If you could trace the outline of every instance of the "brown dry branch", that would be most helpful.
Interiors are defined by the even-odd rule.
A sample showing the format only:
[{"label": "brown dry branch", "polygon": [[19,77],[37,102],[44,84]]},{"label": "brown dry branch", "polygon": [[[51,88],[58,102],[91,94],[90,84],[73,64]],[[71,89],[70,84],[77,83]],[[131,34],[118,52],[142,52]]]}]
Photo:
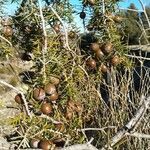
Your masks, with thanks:
[{"label": "brown dry branch", "polygon": [[143,99],[143,103],[142,105],[137,111],[134,117],[120,130],[119,130],[111,140],[110,142],[110,146],[106,145],[100,150],[104,150],[108,148],[108,147],[112,147],[116,145],[114,144],[116,144],[122,139],[133,132],[134,134],[134,130],[137,128],[137,124],[139,124],[144,115],[149,107],[150,103],[150,96],[146,98],[147,97],[142,96],[141,99]]},{"label": "brown dry branch", "polygon": [[10,84],[5,82],[5,81],[0,80],[0,84],[1,84],[8,87],[12,89],[18,93],[20,93],[22,97],[23,102],[24,102],[25,109],[27,113],[27,115],[31,118],[32,118],[31,114],[29,110],[27,102],[25,97],[23,91],[19,90]]}]

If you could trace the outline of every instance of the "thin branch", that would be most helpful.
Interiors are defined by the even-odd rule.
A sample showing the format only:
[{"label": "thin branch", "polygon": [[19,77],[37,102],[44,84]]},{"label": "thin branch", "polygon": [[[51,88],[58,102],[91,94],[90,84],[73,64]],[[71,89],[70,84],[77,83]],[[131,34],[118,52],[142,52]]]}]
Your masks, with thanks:
[{"label": "thin branch", "polygon": [[65,36],[65,46],[71,53],[75,55],[75,54],[71,49],[69,45],[68,34],[67,30],[66,29],[65,25],[63,21],[56,11],[52,6],[53,5],[49,5],[49,7],[58,19],[60,22],[62,24]]},{"label": "thin branch", "polygon": [[126,133],[126,135],[135,137],[139,138],[143,138],[150,139],[150,135],[145,134],[136,132],[132,133]]},{"label": "thin branch", "polygon": [[143,12],[143,10],[132,9],[128,8],[118,8],[122,10],[126,10],[136,12]]},{"label": "thin branch", "polygon": [[38,1],[39,5],[40,15],[42,22],[42,26],[44,37],[44,44],[42,48],[42,53],[43,61],[42,59],[43,67],[43,77],[45,82],[46,78],[46,60],[45,56],[47,52],[47,35],[45,22],[42,9],[41,1],[39,0]]},{"label": "thin branch", "polygon": [[132,58],[134,58],[146,60],[150,60],[150,58],[142,57],[143,56],[138,56],[126,54],[124,55]]},{"label": "thin branch", "polygon": [[125,126],[127,128],[129,129],[127,130],[130,130],[134,128],[138,122],[140,122],[145,113],[148,108],[150,104],[150,95],[147,99],[143,96],[140,98],[143,99],[143,103],[141,107],[139,108],[135,115]]},{"label": "thin branch", "polygon": [[[18,145],[17,150],[20,150],[20,148],[23,144],[25,142],[28,144],[27,139],[28,141],[27,136],[31,128],[31,125],[27,130],[24,135],[21,135],[22,138],[23,136],[23,138],[19,144],[19,147]],[[30,145],[28,145],[28,146],[29,146]]]},{"label": "thin branch", "polygon": [[9,84],[4,81],[0,80],[0,84],[4,85],[12,89],[18,93],[20,93],[23,101],[24,103],[25,108],[28,116],[31,118],[32,118],[30,113],[26,99],[23,92],[20,90],[19,90],[10,84]]},{"label": "thin branch", "polygon": [[139,51],[137,50],[147,51],[147,53],[150,49],[150,45],[129,45],[125,47],[128,48],[130,50],[134,50],[135,52],[135,50]]},{"label": "thin branch", "polygon": [[145,16],[149,27],[150,29],[150,21],[146,12],[145,6],[143,2],[141,1],[143,0],[139,0],[139,1],[141,5]]},{"label": "thin branch", "polygon": [[7,42],[12,48],[12,43],[4,37],[0,35],[0,38]]},{"label": "thin branch", "polygon": [[89,82],[89,76],[85,69],[80,65],[77,66],[84,72],[87,77],[87,78]]},{"label": "thin branch", "polygon": [[[133,129],[134,131],[137,127],[137,125],[138,125],[145,114],[148,108],[149,108],[150,102],[150,96],[146,98],[143,96],[140,98],[143,100],[143,104],[142,105],[137,111],[134,117],[120,130],[116,133],[114,137],[112,137],[111,141],[110,139],[110,144],[109,146],[112,147],[116,145],[114,144],[116,144],[122,139],[126,136],[127,133],[131,133],[132,135]],[[106,145],[100,150],[106,150],[108,148],[108,145]]]},{"label": "thin branch", "polygon": [[102,131],[106,129],[113,129],[117,127],[115,126],[107,126],[109,127],[97,128],[88,128],[78,129],[78,131]]},{"label": "thin branch", "polygon": [[44,118],[50,121],[55,124],[62,124],[62,122],[54,120],[54,119],[46,115],[42,114],[42,115],[38,117]]},{"label": "thin branch", "polygon": [[148,36],[144,27],[144,25],[142,20],[139,16],[139,20],[140,22],[139,24],[137,20],[136,22],[137,24],[142,32],[142,33],[139,39],[143,38],[142,37],[143,34],[145,41],[146,39],[147,44],[149,44],[149,42],[147,38]]},{"label": "thin branch", "polygon": [[93,142],[94,138],[93,137],[86,143],[91,144]]}]

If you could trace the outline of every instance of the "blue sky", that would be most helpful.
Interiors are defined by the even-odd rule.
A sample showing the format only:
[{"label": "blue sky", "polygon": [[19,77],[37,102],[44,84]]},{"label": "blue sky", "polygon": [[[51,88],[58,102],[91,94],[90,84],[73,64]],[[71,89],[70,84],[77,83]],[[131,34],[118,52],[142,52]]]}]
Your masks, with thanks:
[{"label": "blue sky", "polygon": [[[122,2],[120,2],[119,6],[122,8],[126,8],[131,4],[129,3],[134,3],[138,9],[141,9],[141,6],[138,0],[122,0]],[[14,14],[14,12],[16,8],[17,5],[15,4],[8,3],[8,5],[7,5],[5,10],[6,12],[6,13],[10,14]],[[82,3],[78,1],[80,0],[70,0],[70,2],[74,5],[79,5]],[[147,5],[150,4],[150,0],[142,0],[144,3],[145,4]]]},{"label": "blue sky", "polygon": [[[135,5],[138,9],[142,9],[141,6],[141,5],[138,0],[122,0],[122,3],[121,1],[119,6],[125,8],[126,8],[131,4],[129,3],[134,3]],[[142,0],[142,2],[146,5],[150,4],[150,1],[148,0]],[[149,1],[149,2],[148,3],[148,1]]]},{"label": "blue sky", "polygon": [[[134,3],[137,8],[138,9],[142,10],[141,5],[138,0],[121,0],[123,1],[119,3],[119,7],[121,8],[125,8],[130,7],[128,6],[132,3]],[[81,32],[84,32],[83,28],[82,19],[80,19],[79,15],[76,15],[75,20],[75,21],[77,25],[80,29]],[[80,2],[76,0],[70,0],[71,3],[77,7],[74,9],[80,12],[82,7],[81,3],[82,2]],[[148,1],[150,0],[142,0],[144,4],[148,5]],[[80,5],[81,5],[81,6],[77,6]]]},{"label": "blue sky", "polygon": [[[126,8],[131,4],[129,3],[134,3],[138,10],[139,8],[141,11],[141,8],[142,10],[141,5],[138,0],[121,0],[123,1],[119,3],[119,7],[122,8]],[[14,14],[14,13],[16,9],[17,5],[15,4],[8,3],[8,5],[6,7],[5,12],[10,15],[13,14]],[[78,12],[80,12],[82,8],[81,1],[77,0],[70,0],[71,3],[73,3],[71,4],[75,6],[75,10]],[[83,33],[83,28],[82,19],[80,19],[79,15],[76,15],[75,17],[75,21],[78,28],[80,28]],[[149,4],[150,6],[150,0],[142,0],[144,4],[148,5]]]},{"label": "blue sky", "polygon": [[[122,2],[120,2],[119,6],[125,8],[126,8],[131,4],[129,3],[134,3],[138,9],[141,9],[141,6],[138,0],[122,0]],[[79,1],[77,0],[70,0],[71,3],[77,5],[75,4],[79,4]],[[150,0],[142,0],[143,3],[147,5],[150,4]]]}]

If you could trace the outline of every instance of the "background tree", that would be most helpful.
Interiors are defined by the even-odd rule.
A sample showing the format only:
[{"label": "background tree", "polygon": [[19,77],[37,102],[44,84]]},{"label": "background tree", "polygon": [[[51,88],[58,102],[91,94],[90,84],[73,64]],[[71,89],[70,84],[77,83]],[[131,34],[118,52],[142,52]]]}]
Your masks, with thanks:
[{"label": "background tree", "polygon": [[[127,10],[122,11],[122,15],[124,19],[123,29],[124,31],[124,36],[123,40],[124,42],[130,44],[128,45],[147,44],[149,38],[148,37],[149,33],[148,24],[144,14],[144,12],[138,12],[138,11],[134,4],[132,3],[131,3]],[[149,17],[149,7],[146,7],[146,11]],[[142,29],[144,29],[146,31],[147,35],[144,35]]]},{"label": "background tree", "polygon": [[[135,11],[126,10],[128,11],[124,12],[125,21],[124,24],[125,28],[124,26],[125,40],[124,38],[125,42],[126,42],[130,45],[134,45],[139,44],[139,38],[142,32],[141,31],[138,25],[139,17],[139,13]],[[128,8],[130,9],[137,10],[137,9],[133,3],[132,2]]]},{"label": "background tree", "polygon": [[[150,34],[149,25],[144,13],[144,12],[141,12],[140,15],[140,19],[142,20],[140,20],[142,24],[144,29],[145,29],[145,35],[141,36],[141,43],[144,44],[148,44],[150,41],[150,36],[149,38]],[[145,8],[145,13],[147,14],[149,21],[150,19],[150,6],[146,6]]]}]

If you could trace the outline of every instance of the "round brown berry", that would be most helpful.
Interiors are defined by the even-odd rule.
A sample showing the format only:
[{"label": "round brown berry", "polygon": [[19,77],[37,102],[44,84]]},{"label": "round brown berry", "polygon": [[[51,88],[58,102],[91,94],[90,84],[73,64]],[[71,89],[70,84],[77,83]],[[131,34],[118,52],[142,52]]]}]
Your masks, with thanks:
[{"label": "round brown berry", "polygon": [[48,103],[43,103],[41,106],[41,111],[42,113],[47,115],[51,113],[52,113],[52,106]]},{"label": "round brown berry", "polygon": [[41,140],[38,145],[39,148],[43,150],[51,150],[52,144],[53,143],[49,140]]},{"label": "round brown berry", "polygon": [[95,52],[99,50],[100,48],[98,43],[91,43],[90,48],[91,50]]},{"label": "round brown berry", "polygon": [[33,98],[36,100],[44,100],[45,96],[46,96],[45,91],[41,88],[35,88],[33,92]]},{"label": "round brown berry", "polygon": [[87,65],[90,69],[95,69],[96,67],[96,61],[94,59],[90,58],[91,59],[88,59],[86,63]]},{"label": "round brown berry", "polygon": [[104,57],[104,53],[99,49],[99,50],[95,52],[96,56],[98,59],[102,59]]},{"label": "round brown berry", "polygon": [[117,56],[112,57],[111,62],[112,65],[115,66],[119,64],[120,63],[120,59],[119,56],[115,55]]},{"label": "round brown berry", "polygon": [[101,64],[100,68],[99,66],[99,71],[102,71],[100,72],[106,73],[108,70],[107,66],[103,64]]},{"label": "round brown berry", "polygon": [[102,50],[104,54],[108,54],[112,52],[113,51],[113,47],[112,43],[108,42],[104,44],[103,44],[101,48],[101,50]]},{"label": "round brown berry", "polygon": [[57,92],[54,93],[49,96],[50,101],[51,100],[52,101],[56,101],[57,100],[59,96]]},{"label": "round brown berry", "polygon": [[15,102],[19,104],[23,104],[23,102],[21,94],[17,94],[15,97]]},{"label": "round brown berry", "polygon": [[49,83],[45,85],[44,89],[46,93],[46,94],[50,95],[56,92],[56,88],[54,84]]}]

